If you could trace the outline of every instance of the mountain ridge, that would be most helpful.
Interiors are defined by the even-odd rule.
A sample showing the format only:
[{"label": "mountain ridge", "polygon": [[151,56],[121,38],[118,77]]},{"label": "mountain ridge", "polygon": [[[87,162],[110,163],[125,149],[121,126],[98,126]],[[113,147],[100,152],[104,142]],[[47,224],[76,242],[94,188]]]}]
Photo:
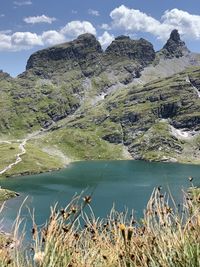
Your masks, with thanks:
[{"label": "mountain ridge", "polygon": [[[57,155],[61,154],[73,160],[82,159],[121,159],[128,158],[161,161],[172,161],[200,163],[198,160],[200,144],[199,132],[200,114],[199,110],[200,106],[199,92],[200,88],[200,56],[189,51],[184,43],[180,38],[178,31],[174,29],[166,43],[160,51],[155,52],[153,45],[144,39],[133,40],[126,36],[118,36],[104,52],[100,44],[92,34],[86,34],[79,36],[76,40],[41,50],[31,55],[27,63],[27,70],[16,78],[10,77],[7,73],[0,72],[0,89],[1,99],[0,128],[2,140],[20,138],[39,130],[41,134],[27,142],[29,147],[23,161],[6,174],[8,175],[27,172],[35,172],[26,161],[26,156],[38,171],[47,170],[46,166],[38,168],[49,160],[54,170],[52,156],[46,152],[55,150]],[[11,154],[10,146],[4,143],[0,149],[6,149],[6,153]],[[33,159],[30,154],[30,148],[38,155]],[[59,158],[55,155],[56,162],[54,166],[59,166]]]}]

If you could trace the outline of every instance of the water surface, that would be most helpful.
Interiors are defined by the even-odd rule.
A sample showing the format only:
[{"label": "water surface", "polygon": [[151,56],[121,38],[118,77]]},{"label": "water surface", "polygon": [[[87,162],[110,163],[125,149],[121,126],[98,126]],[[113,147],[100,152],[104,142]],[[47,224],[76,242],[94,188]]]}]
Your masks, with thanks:
[{"label": "water surface", "polygon": [[[30,217],[27,206],[31,209],[35,209],[36,222],[40,224],[44,223],[49,214],[49,206],[59,202],[59,206],[64,206],[70,201],[74,194],[87,189],[87,194],[94,191],[92,205],[94,211],[97,217],[101,215],[105,217],[112,207],[114,202],[117,210],[123,211],[126,206],[129,210],[134,209],[137,217],[141,217],[144,209],[154,187],[162,186],[164,191],[169,189],[177,202],[181,202],[181,190],[190,186],[188,179],[189,176],[193,176],[195,185],[200,185],[200,166],[169,163],[152,163],[140,161],[92,161],[90,162],[78,162],[70,164],[67,168],[57,172],[47,173],[38,175],[19,177],[7,179],[1,181],[1,186],[16,191],[20,193],[20,197],[10,200],[6,204],[6,208],[1,216],[5,217],[5,224],[8,229],[10,227],[16,215],[18,209],[26,196],[28,197],[21,214],[26,218]],[[30,225],[29,219],[27,224]]]}]

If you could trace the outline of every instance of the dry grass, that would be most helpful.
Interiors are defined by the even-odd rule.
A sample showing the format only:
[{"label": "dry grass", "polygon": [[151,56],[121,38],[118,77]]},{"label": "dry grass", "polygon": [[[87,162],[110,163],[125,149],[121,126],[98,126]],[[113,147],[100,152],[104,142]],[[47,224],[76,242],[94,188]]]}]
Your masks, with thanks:
[{"label": "dry grass", "polygon": [[[112,208],[109,216],[105,219],[95,218],[90,205],[91,197],[76,196],[64,209],[57,211],[57,207],[52,208],[50,217],[47,224],[41,229],[36,226],[33,217],[32,242],[32,253],[26,247],[22,253],[22,248],[16,246],[13,251],[9,251],[7,256],[0,258],[0,266],[25,267],[31,266],[50,267],[141,267],[200,267],[200,199],[198,195],[193,196],[184,194],[183,205],[176,207],[171,198],[161,192],[160,187],[154,190],[145,210],[144,217],[140,222],[135,221],[134,217],[127,212],[123,213],[119,213]],[[20,220],[18,217],[16,225],[18,230]],[[15,236],[18,234],[16,229]]]}]

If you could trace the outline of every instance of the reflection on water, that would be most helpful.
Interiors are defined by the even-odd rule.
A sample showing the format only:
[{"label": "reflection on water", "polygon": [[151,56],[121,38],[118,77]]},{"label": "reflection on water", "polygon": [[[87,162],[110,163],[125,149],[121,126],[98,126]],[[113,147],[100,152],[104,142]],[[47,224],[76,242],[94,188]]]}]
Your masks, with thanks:
[{"label": "reflection on water", "polygon": [[[7,179],[1,181],[1,186],[16,191],[20,193],[20,197],[7,201],[4,213],[0,215],[5,217],[6,226],[8,229],[11,225],[21,204],[26,196],[28,197],[22,210],[22,217],[29,218],[28,206],[31,210],[35,209],[36,222],[40,224],[44,223],[49,214],[49,206],[58,202],[60,206],[66,205],[77,191],[77,194],[87,189],[87,194],[94,191],[92,205],[96,216],[106,216],[114,203],[117,210],[124,210],[124,206],[135,210],[138,217],[142,216],[146,204],[152,192],[153,188],[162,185],[164,190],[170,190],[177,202],[181,201],[181,190],[189,186],[188,176],[193,176],[195,185],[200,184],[200,166],[188,165],[169,163],[153,163],[138,161],[94,161],[90,162],[80,162],[74,163],[62,171],[42,174],[34,176],[22,177]],[[26,224],[30,225],[29,219]]]}]

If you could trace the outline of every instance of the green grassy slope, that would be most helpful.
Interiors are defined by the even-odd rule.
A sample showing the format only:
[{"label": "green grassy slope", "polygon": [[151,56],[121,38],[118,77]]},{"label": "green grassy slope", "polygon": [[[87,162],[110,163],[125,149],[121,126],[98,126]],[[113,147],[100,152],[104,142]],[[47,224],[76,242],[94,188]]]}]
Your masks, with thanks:
[{"label": "green grassy slope", "polygon": [[[85,79],[78,70],[62,74],[59,79],[56,75],[50,80],[35,76],[31,71],[16,79],[3,75],[0,80],[1,105],[0,110],[0,139],[5,140],[13,140],[12,145],[0,144],[1,160],[1,170],[14,161],[18,148],[17,138],[25,138],[27,134],[43,127],[47,129],[54,122],[53,127],[34,140],[28,141],[27,153],[22,156],[22,161],[5,174],[10,175],[25,173],[36,173],[53,169],[61,168],[65,165],[64,158],[72,160],[113,159],[123,159],[127,158],[124,148],[128,149],[134,159],[174,161],[199,163],[199,139],[198,135],[187,140],[179,138],[173,134],[170,127],[186,131],[199,131],[200,113],[200,100],[193,86],[198,89],[200,84],[200,67],[192,67],[178,74],[141,85],[130,84],[126,85],[121,84],[112,91],[107,90],[117,82],[116,78],[105,72],[98,76],[91,79]],[[92,101],[103,92],[108,95],[104,98]]]}]

